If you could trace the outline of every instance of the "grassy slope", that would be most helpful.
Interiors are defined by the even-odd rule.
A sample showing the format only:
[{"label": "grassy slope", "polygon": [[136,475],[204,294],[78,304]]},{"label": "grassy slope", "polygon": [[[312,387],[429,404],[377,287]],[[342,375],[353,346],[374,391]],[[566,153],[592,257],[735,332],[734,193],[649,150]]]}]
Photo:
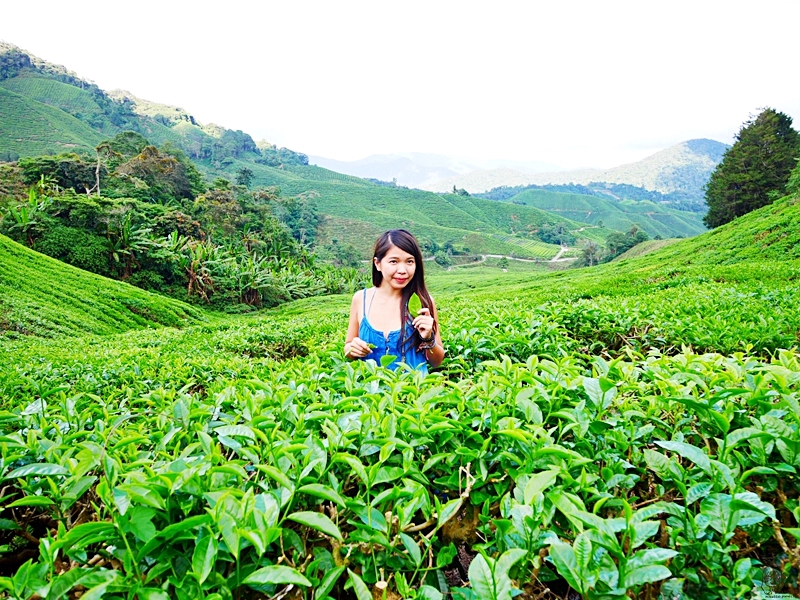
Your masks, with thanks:
[{"label": "grassy slope", "polygon": [[506,202],[519,202],[545,210],[579,222],[596,225],[601,220],[605,227],[621,231],[625,231],[635,224],[652,236],[659,235],[663,237],[693,236],[706,231],[700,214],[674,210],[648,201],[625,201],[617,202],[597,197],[575,194],[569,194],[539,190],[527,190],[511,198]]},{"label": "grassy slope", "polygon": [[108,120],[103,110],[95,101],[91,94],[81,88],[61,82],[35,72],[24,72],[14,77],[0,82],[1,86],[30,100],[51,106],[62,110],[74,116],[83,122],[87,121],[91,123],[103,134],[114,135],[119,129]]},{"label": "grassy slope", "polygon": [[162,297],[127,284],[108,279],[73,267],[29,249],[0,234],[0,341],[28,334],[47,337],[58,335],[109,334],[135,329],[165,326],[176,327],[208,320],[203,311],[178,301]]},{"label": "grassy slope", "polygon": [[[498,203],[493,201],[455,195],[441,195],[421,190],[380,186],[359,178],[343,175],[314,166],[280,169],[246,163],[236,163],[251,169],[254,174],[254,185],[278,185],[284,194],[293,195],[307,193],[315,197],[320,211],[325,216],[320,237],[325,242],[334,237],[367,253],[376,236],[387,229],[399,227],[408,228],[418,235],[443,243],[449,241],[468,247],[471,252],[505,254],[535,258],[550,258],[558,252],[559,247],[524,238],[525,231],[546,222],[558,222],[577,232],[584,225],[532,207]],[[577,237],[600,241],[605,238],[598,229],[576,233]],[[218,170],[217,175],[226,175]]]},{"label": "grassy slope", "polygon": [[441,277],[436,278],[437,287],[449,293],[469,293],[473,300],[492,298],[499,292],[509,298],[526,297],[532,302],[572,298],[625,295],[633,288],[644,290],[662,290],[686,285],[749,281],[756,272],[758,281],[793,282],[800,277],[800,197],[786,197],[723,226],[693,238],[669,243],[652,252],[594,267],[551,273],[532,278],[528,273],[509,273],[498,276],[493,271],[479,270],[472,272],[460,271],[457,278]]},{"label": "grassy slope", "polygon": [[8,151],[15,152],[21,156],[33,156],[46,154],[50,151],[63,152],[93,148],[105,137],[78,119],[55,107],[41,103],[0,86],[0,151]]},{"label": "grassy slope", "polygon": [[[56,80],[36,72],[25,71],[14,77],[0,82],[0,103],[3,107],[0,117],[0,150],[11,150],[23,156],[31,156],[80,148],[91,151],[100,141],[111,137],[122,130],[110,120],[88,91]],[[169,142],[186,149],[189,154],[200,149],[204,141],[208,142],[210,136],[195,125],[183,122],[171,128],[147,117],[138,120],[139,132],[157,145]]]},{"label": "grassy slope", "polygon": [[663,248],[679,241],[678,239],[674,238],[663,240],[650,240],[640,243],[613,259],[615,261],[619,261],[646,255],[657,251]]}]

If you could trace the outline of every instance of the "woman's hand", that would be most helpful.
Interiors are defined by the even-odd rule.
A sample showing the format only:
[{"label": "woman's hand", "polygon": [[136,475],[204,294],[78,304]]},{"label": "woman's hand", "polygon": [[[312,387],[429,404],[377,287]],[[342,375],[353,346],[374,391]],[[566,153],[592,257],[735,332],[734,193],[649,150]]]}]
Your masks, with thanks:
[{"label": "woman's hand", "polygon": [[434,319],[430,314],[430,309],[426,308],[421,308],[418,313],[417,317],[413,318],[413,325],[417,330],[421,338],[425,340],[430,339],[433,334]]},{"label": "woman's hand", "polygon": [[368,343],[358,337],[354,337],[351,341],[345,344],[345,356],[349,358],[364,358],[372,351]]}]

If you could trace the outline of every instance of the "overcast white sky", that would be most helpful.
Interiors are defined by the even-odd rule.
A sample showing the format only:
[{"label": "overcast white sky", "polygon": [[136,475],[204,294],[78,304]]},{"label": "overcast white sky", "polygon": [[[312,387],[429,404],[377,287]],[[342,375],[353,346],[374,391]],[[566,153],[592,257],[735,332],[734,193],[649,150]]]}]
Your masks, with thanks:
[{"label": "overcast white sky", "polygon": [[744,120],[768,105],[789,114],[800,128],[800,84],[796,81],[800,0],[501,1],[296,1],[224,2],[39,0],[35,3],[5,2],[0,17],[0,38],[49,61],[62,64],[105,89],[123,88],[142,98],[183,107],[204,123],[213,122],[309,154],[350,161],[375,153],[419,151],[479,159],[541,160],[567,167],[608,167],[639,159],[678,142],[702,136],[730,143]]}]

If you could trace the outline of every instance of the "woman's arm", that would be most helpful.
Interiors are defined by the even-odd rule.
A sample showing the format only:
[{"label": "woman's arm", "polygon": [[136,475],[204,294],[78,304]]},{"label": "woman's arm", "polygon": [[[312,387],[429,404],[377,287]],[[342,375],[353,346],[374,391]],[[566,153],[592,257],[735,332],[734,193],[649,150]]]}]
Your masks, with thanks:
[{"label": "woman's arm", "polygon": [[358,292],[352,297],[350,312],[350,317],[344,347],[344,354],[347,359],[362,358],[366,356],[370,353],[370,349],[367,343],[360,339],[358,336],[360,324],[359,313],[360,294]]},{"label": "woman's arm", "polygon": [[431,310],[421,308],[419,316],[414,319],[414,324],[422,336],[429,335],[431,330],[434,330],[435,342],[434,347],[425,350],[426,359],[432,368],[438,367],[443,360],[444,354],[439,327],[434,325],[438,323],[438,315],[435,304],[431,297]]}]

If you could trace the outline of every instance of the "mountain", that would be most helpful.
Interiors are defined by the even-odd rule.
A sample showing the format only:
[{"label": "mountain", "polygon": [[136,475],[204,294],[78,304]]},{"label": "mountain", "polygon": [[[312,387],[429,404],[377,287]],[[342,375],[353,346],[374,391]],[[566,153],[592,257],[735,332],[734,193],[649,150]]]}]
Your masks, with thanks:
[{"label": "mountain", "polygon": [[501,167],[512,168],[527,172],[553,171],[558,168],[554,165],[540,161],[524,162],[498,159],[484,160],[461,159],[438,154],[414,153],[376,154],[354,161],[343,161],[316,156],[309,156],[309,163],[337,172],[368,179],[375,179],[387,182],[394,182],[401,186],[425,189],[444,179],[455,178],[473,171]]},{"label": "mountain", "polygon": [[697,199],[704,197],[703,187],[728,147],[723,143],[707,139],[695,139],[677,144],[639,161],[608,169],[588,169],[542,173],[529,173],[507,168],[476,171],[443,180],[423,189],[441,192],[461,187],[472,193],[485,192],[497,187],[554,184],[587,184],[597,182],[627,184],[664,193],[680,192]]}]

